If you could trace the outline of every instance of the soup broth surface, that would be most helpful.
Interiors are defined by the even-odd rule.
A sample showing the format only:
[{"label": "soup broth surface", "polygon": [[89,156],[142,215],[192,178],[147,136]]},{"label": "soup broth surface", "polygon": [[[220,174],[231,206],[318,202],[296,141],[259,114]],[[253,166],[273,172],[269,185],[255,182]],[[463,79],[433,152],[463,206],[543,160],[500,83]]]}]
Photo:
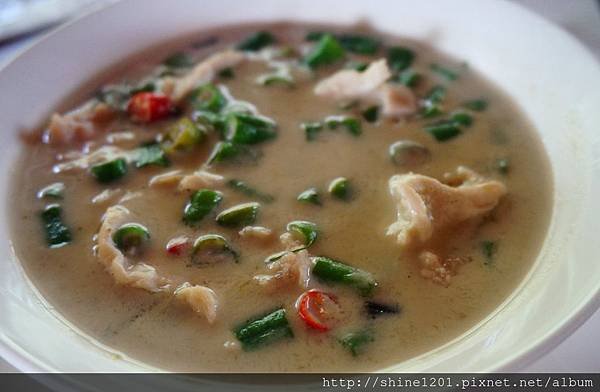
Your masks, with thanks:
[{"label": "soup broth surface", "polygon": [[[176,371],[369,371],[384,368],[430,351],[460,336],[493,312],[516,289],[531,268],[542,243],[551,213],[552,185],[548,162],[534,129],[512,102],[468,65],[421,44],[358,28],[342,30],[346,33],[359,31],[382,42],[374,55],[362,55],[346,50],[346,59],[310,71],[299,63],[288,68],[295,84],[260,85],[256,80],[278,68],[272,59],[243,61],[211,81],[235,100],[248,102],[277,125],[275,138],[248,147],[254,157],[212,164],[207,170],[228,180],[237,179],[274,199],[269,202],[223,184],[218,189],[224,197],[217,208],[192,227],[181,220],[191,193],[169,186],[149,186],[152,177],[175,169],[188,174],[204,166],[219,138],[216,131],[190,150],[168,154],[170,167],[151,166],[136,168],[130,164],[126,175],[111,183],[99,183],[88,169],[54,170],[56,165],[69,161],[73,151],[88,153],[108,144],[107,135],[130,131],[132,139],[118,141],[119,148],[132,149],[163,134],[182,117],[191,116],[188,107],[166,119],[147,123],[133,122],[125,113],[88,140],[63,144],[29,143],[24,150],[11,193],[14,248],[31,281],[57,311],[85,334],[120,353],[156,367]],[[508,191],[493,210],[477,221],[459,223],[430,249],[460,258],[461,263],[447,286],[423,278],[418,258],[385,232],[396,219],[397,207],[387,186],[390,176],[415,172],[443,181],[461,165],[488,179],[501,181]],[[349,61],[369,63],[386,56],[388,46],[408,47],[416,56],[409,68],[421,74],[421,80],[411,88],[420,105],[434,86],[444,86],[443,113],[430,119],[417,112],[399,120],[380,116],[372,123],[363,118],[364,105],[337,102],[313,93],[318,82],[347,66]],[[378,283],[370,297],[361,296],[352,286],[327,283],[312,275],[310,286],[336,297],[336,320],[325,333],[310,327],[298,314],[295,301],[306,289],[293,282],[271,290],[257,283],[253,276],[273,273],[263,262],[268,256],[286,249],[278,238],[295,219],[313,222],[318,226],[318,239],[307,249],[310,256],[326,256],[370,273]],[[130,260],[146,262],[171,280],[210,287],[219,300],[214,324],[166,291],[156,293],[116,283],[95,254],[96,236],[107,208],[118,203],[131,212],[131,220],[148,228],[151,241]],[[153,73],[164,56],[182,49],[196,62],[238,43],[259,29],[271,32],[278,40],[263,50],[288,49],[291,63],[306,56],[318,41],[304,40],[310,30],[342,32],[330,27],[281,24],[269,26],[246,26],[200,33],[191,39],[151,51],[110,77],[111,82],[138,81]],[[223,235],[240,255],[237,263],[227,258],[208,265],[194,265],[187,254],[175,256],[164,251],[168,241],[178,236],[195,237],[210,233]],[[276,340],[255,350],[243,350],[232,331],[243,322],[282,307],[294,336]],[[254,200],[261,205],[255,225],[273,230],[272,240],[240,237],[239,228],[224,227],[215,221],[215,215],[229,207]],[[57,202],[62,207],[62,219],[71,231],[72,241],[63,247],[48,248],[39,212],[47,205]],[[388,147],[399,140],[412,140],[428,149],[431,159],[410,168],[392,163]],[[474,121],[451,140],[439,141],[423,128],[459,110],[468,113]],[[354,137],[343,125],[331,130],[326,126],[309,142],[300,124],[321,121],[331,115],[352,116],[360,121],[362,133]],[[367,330],[372,338],[355,357],[340,341],[346,333]],[[327,191],[331,180],[345,176],[352,190],[349,200],[338,199]],[[62,199],[38,198],[38,190],[56,181],[65,184]],[[365,311],[365,300],[390,305],[396,313],[371,316]],[[297,201],[298,195],[311,187],[319,191],[320,205]],[[484,111],[465,108],[464,102],[482,98],[488,103]],[[105,202],[91,201],[107,188],[115,193]],[[452,71],[451,81],[432,63]],[[185,74],[191,67],[172,71]]]}]

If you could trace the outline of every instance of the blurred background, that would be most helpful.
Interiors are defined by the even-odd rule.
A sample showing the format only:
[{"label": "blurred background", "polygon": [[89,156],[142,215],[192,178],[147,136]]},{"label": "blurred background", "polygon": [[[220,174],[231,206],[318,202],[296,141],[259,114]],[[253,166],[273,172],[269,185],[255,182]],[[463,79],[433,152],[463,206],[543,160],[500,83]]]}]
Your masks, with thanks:
[{"label": "blurred background", "polygon": [[[96,10],[119,0],[0,0],[0,68],[23,49],[60,25],[80,15]],[[591,50],[600,61],[600,0],[509,0],[522,5],[550,20],[572,34]],[[561,345],[522,371],[532,372],[600,372],[600,350],[598,344],[600,337],[600,311],[594,316],[574,334],[567,339]],[[12,367],[0,359],[0,372],[13,371]],[[566,75],[558,75],[557,80],[561,79]],[[428,0],[432,2],[442,0]]]}]

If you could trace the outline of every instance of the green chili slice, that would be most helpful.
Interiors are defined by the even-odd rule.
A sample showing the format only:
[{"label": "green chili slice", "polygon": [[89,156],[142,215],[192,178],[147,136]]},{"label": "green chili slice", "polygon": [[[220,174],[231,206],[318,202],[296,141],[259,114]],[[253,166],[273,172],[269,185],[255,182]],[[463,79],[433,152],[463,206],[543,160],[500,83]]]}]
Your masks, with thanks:
[{"label": "green chili slice", "polygon": [[219,205],[223,198],[222,194],[217,191],[206,189],[202,189],[194,192],[189,201],[184,208],[183,215],[183,220],[186,224],[191,225],[197,224],[199,222]]},{"label": "green chili slice", "polygon": [[321,205],[320,197],[318,192],[316,188],[310,188],[298,194],[297,200],[301,202],[308,203],[316,205]]},{"label": "green chili slice", "polygon": [[43,222],[46,236],[47,245],[51,248],[57,248],[65,245],[71,242],[72,236],[69,228],[64,223],[62,220],[62,208],[57,204],[50,204],[45,207],[41,214],[41,218]]},{"label": "green chili slice", "polygon": [[349,333],[345,335],[338,339],[342,346],[349,350],[353,356],[357,356],[364,352],[366,345],[374,341],[374,337],[373,332],[369,329],[366,329],[358,331]]},{"label": "green chili slice", "polygon": [[462,133],[458,124],[452,120],[443,120],[438,122],[425,126],[425,131],[431,134],[437,141],[442,142],[450,140],[456,137]]},{"label": "green chili slice", "polygon": [[215,234],[206,234],[208,235],[203,235],[197,238],[194,243],[191,258],[191,263],[195,265],[204,265],[212,263],[221,256],[230,257],[237,263],[239,260],[239,254],[230,246],[228,242],[223,236]]},{"label": "green chili slice", "polygon": [[309,247],[317,240],[318,234],[318,229],[316,224],[308,221],[299,221],[293,221],[289,223],[286,228],[287,232],[298,234],[303,240],[303,250]]},{"label": "green chili slice", "polygon": [[194,89],[189,96],[189,101],[193,108],[197,110],[205,110],[216,113],[223,109],[227,104],[227,100],[219,88],[214,85],[209,83]]},{"label": "green chili slice", "polygon": [[355,117],[334,115],[336,116],[328,116],[324,121],[328,128],[333,130],[341,126],[345,127],[350,134],[354,136],[360,136],[362,132],[361,122]]},{"label": "green chili slice", "polygon": [[330,182],[328,189],[328,192],[333,196],[339,199],[344,200],[348,200],[351,195],[351,189],[350,184],[348,179],[344,177],[338,177]]},{"label": "green chili slice", "polygon": [[183,150],[188,150],[204,141],[206,137],[206,131],[201,128],[186,116],[177,121],[169,127],[164,144],[165,149],[169,152]]},{"label": "green chili slice", "polygon": [[112,239],[118,249],[125,251],[129,251],[138,249],[146,242],[150,239],[150,233],[148,229],[142,225],[137,223],[125,223],[113,234]]},{"label": "green chili slice", "polygon": [[237,205],[229,208],[223,211],[217,216],[216,220],[218,224],[229,227],[250,225],[255,222],[260,208],[260,204],[256,202],[250,202]]},{"label": "green chili slice", "polygon": [[241,113],[232,113],[229,117],[227,123],[227,139],[233,143],[242,144],[255,144],[263,142],[267,140],[272,139],[276,136],[276,126],[274,122],[266,117],[262,117]]},{"label": "green chili slice", "polygon": [[118,158],[113,160],[95,165],[90,168],[91,173],[99,182],[103,183],[107,183],[115,181],[123,177],[127,172],[127,161],[123,158]]},{"label": "green chili slice", "polygon": [[365,120],[371,123],[373,123],[377,121],[379,116],[379,106],[371,106],[362,112],[362,115]]},{"label": "green chili slice", "polygon": [[301,124],[301,129],[304,131],[306,140],[311,141],[315,140],[318,134],[323,128],[323,124],[320,122],[305,122]]}]

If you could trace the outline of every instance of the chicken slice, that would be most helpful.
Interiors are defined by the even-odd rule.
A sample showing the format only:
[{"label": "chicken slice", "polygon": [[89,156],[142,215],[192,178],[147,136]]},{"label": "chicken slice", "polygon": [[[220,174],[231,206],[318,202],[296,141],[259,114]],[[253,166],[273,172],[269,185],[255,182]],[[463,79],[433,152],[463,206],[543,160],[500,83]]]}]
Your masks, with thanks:
[{"label": "chicken slice", "polygon": [[195,191],[202,188],[215,188],[223,184],[224,180],[225,180],[223,176],[219,175],[203,170],[199,170],[191,174],[184,176],[181,180],[178,187],[179,191]]},{"label": "chicken slice", "polygon": [[255,239],[262,241],[266,241],[273,238],[273,233],[271,229],[265,227],[259,226],[245,226],[239,231],[239,235],[244,238]]},{"label": "chicken slice", "polygon": [[222,69],[232,67],[240,63],[245,59],[245,55],[241,52],[232,50],[228,50],[214,54],[198,64],[189,72],[180,78],[168,79],[163,85],[163,92],[171,97],[175,103],[179,103],[184,98],[196,87],[200,84],[212,81],[217,73]]},{"label": "chicken slice", "polygon": [[56,113],[52,115],[47,130],[43,133],[42,140],[46,143],[57,145],[64,144],[68,144],[75,141],[84,141],[93,138],[100,128],[102,126],[114,118],[115,112],[107,105],[103,103],[89,103],[79,109],[65,114],[60,114]]},{"label": "chicken slice", "polygon": [[181,170],[174,170],[168,172],[153,176],[150,180],[148,185],[151,187],[158,186],[164,186],[173,185],[178,183],[182,180],[184,176],[181,172]]},{"label": "chicken slice", "polygon": [[314,89],[316,95],[338,100],[347,100],[349,101],[368,97],[391,77],[391,73],[384,58],[370,64],[368,68],[362,72],[352,69],[345,69],[337,72],[325,79],[320,81]]},{"label": "chicken slice", "polygon": [[158,274],[154,267],[141,262],[132,264],[125,256],[115,245],[112,239],[113,233],[124,223],[126,223],[130,213],[125,207],[117,205],[108,208],[103,218],[98,236],[97,255],[98,259],[106,268],[118,284],[141,288],[153,292],[163,291],[168,287],[169,281]]},{"label": "chicken slice", "polygon": [[505,185],[498,181],[484,179],[471,170],[460,167],[457,171],[462,179],[454,186],[450,186],[430,177],[412,173],[392,176],[389,181],[389,188],[392,196],[397,204],[397,221],[390,225],[387,231],[387,235],[395,236],[399,244],[407,248],[422,246],[438,232],[453,225],[469,220],[481,217],[488,212],[495,208],[499,201],[507,192]]},{"label": "chicken slice", "polygon": [[349,69],[341,70],[318,83],[314,90],[316,95],[329,98],[338,101],[349,101],[360,100],[364,102],[382,105],[382,115],[386,117],[401,118],[415,112],[417,107],[415,96],[410,89],[402,85],[392,85],[385,83],[392,75],[384,58],[371,63],[365,71],[361,72]]},{"label": "chicken slice", "polygon": [[214,291],[207,287],[199,285],[192,285],[188,282],[185,282],[176,289],[174,293],[174,296],[187,302],[197,314],[202,315],[206,318],[209,324],[215,323],[218,307],[218,300]]},{"label": "chicken slice", "polygon": [[268,268],[275,272],[272,274],[258,275],[254,276],[254,280],[260,285],[266,287],[272,291],[295,284],[304,289],[308,288],[310,281],[310,273],[312,268],[312,264],[309,253],[305,250],[294,252],[288,252],[278,260],[268,265]]}]

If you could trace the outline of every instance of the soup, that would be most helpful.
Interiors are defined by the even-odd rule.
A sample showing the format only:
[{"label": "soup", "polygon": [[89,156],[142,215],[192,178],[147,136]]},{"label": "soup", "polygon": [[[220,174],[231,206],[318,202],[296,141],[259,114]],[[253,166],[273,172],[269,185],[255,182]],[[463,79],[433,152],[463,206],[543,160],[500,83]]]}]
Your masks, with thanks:
[{"label": "soup", "polygon": [[29,135],[12,189],[14,247],[30,279],[53,307],[82,332],[119,353],[160,368],[179,371],[371,371],[404,361],[446,344],[477,325],[506,300],[530,270],[545,235],[551,212],[551,179],[548,162],[536,134],[511,101],[465,64],[419,43],[386,36],[360,26],[350,29],[284,24],[255,27],[245,26],[201,33],[164,57],[165,47],[143,55],[104,84],[96,95],[66,114],[54,114],[42,131]]}]

